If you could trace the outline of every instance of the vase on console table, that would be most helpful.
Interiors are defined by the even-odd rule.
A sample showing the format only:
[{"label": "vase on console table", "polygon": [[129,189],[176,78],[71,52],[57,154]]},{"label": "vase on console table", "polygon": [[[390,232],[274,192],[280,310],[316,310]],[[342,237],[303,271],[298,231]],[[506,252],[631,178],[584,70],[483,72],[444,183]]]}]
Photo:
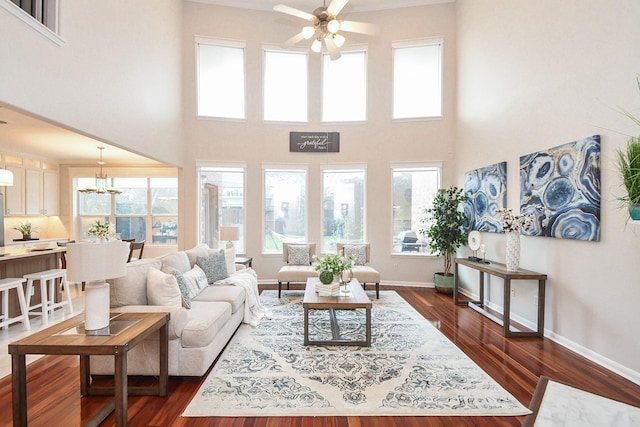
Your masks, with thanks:
[{"label": "vase on console table", "polygon": [[513,272],[518,271],[519,266],[520,248],[520,231],[508,231],[505,232],[507,240],[506,245],[506,267],[507,271]]}]

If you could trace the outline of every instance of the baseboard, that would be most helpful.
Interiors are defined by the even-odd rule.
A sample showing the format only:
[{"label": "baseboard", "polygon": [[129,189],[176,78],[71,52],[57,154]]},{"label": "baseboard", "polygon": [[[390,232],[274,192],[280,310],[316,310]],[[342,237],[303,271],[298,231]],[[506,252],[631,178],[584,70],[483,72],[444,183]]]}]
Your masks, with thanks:
[{"label": "baseboard", "polygon": [[[549,339],[608,370],[609,370],[639,385],[640,385],[640,373],[630,369],[606,357],[568,339],[546,328],[544,330],[544,337]],[[511,318],[514,322],[517,322],[531,329],[536,329],[536,325],[529,320],[512,313]],[[469,298],[475,300],[479,299],[479,295],[462,288],[459,292]],[[490,302],[485,304],[491,309],[501,314],[503,313],[503,307]]]}]

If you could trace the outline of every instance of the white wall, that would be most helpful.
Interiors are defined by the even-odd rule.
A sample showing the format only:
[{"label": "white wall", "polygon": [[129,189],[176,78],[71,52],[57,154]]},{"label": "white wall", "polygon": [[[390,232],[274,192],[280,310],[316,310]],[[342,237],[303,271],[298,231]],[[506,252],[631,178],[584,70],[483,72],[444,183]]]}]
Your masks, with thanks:
[{"label": "white wall", "polygon": [[[320,63],[318,55],[310,54],[310,99],[319,100],[310,104],[310,123],[306,125],[264,124],[262,120],[262,43],[280,44],[299,31],[304,21],[273,12],[261,12],[186,2],[184,8],[183,64],[185,128],[188,145],[184,167],[185,188],[196,189],[195,161],[241,161],[247,164],[246,202],[247,220],[247,254],[254,258],[253,266],[258,271],[261,280],[273,282],[282,263],[281,255],[261,255],[262,217],[262,162],[309,164],[309,241],[320,242],[321,195],[320,190],[320,165],[328,163],[367,163],[368,240],[372,243],[372,265],[379,269],[383,280],[407,283],[432,283],[433,272],[442,270],[442,260],[391,256],[391,191],[390,162],[444,160],[444,184],[454,181],[453,150],[455,115],[455,7],[454,3],[389,11],[345,15],[345,19],[376,23],[381,29],[378,37],[348,36],[348,43],[368,43],[368,83],[369,87],[368,124],[324,125],[320,122]],[[392,41],[436,36],[444,37],[444,118],[439,120],[391,123],[392,105]],[[247,87],[247,121],[240,123],[195,119],[195,56],[194,37],[198,35],[246,41]],[[289,131],[339,131],[341,139],[341,153],[317,154],[289,153]],[[197,191],[187,191],[185,199],[186,217],[196,219]],[[197,241],[196,221],[187,224],[185,239],[187,247]]]},{"label": "white wall", "polygon": [[82,0],[60,0],[59,34],[65,43],[59,46],[43,36],[4,9],[0,7],[0,103],[4,103],[109,143],[179,167],[182,162],[180,45],[182,0],[118,0],[88,3]]},{"label": "white wall", "polygon": [[[458,71],[458,112],[456,161],[459,184],[465,171],[502,161],[508,161],[508,206],[519,210],[519,156],[597,134],[602,135],[601,179],[602,189],[601,242],[586,242],[546,238],[522,237],[521,267],[548,274],[546,318],[547,335],[613,368],[640,383],[640,333],[636,303],[640,298],[640,265],[637,254],[640,243],[640,225],[626,225],[627,214],[619,207],[616,197],[621,194],[620,181],[615,170],[615,150],[625,144],[626,138],[612,130],[638,134],[638,130],[616,110],[618,105],[639,113],[640,95],[634,79],[640,71],[638,44],[640,37],[640,3],[635,0],[554,1],[550,0],[457,0]],[[514,312],[530,320],[534,319],[533,292],[535,283],[522,283],[517,286]],[[482,232],[482,238],[488,247],[488,258],[504,261],[505,236]],[[492,281],[493,303],[501,305],[500,286]],[[473,291],[475,280],[468,280],[467,286]]]}]

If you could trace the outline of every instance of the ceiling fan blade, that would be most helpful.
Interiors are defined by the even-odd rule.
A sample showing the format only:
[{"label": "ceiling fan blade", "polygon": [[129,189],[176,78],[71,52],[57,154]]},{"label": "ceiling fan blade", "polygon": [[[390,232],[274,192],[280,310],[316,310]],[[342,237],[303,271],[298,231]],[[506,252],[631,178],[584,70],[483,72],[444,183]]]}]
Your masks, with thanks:
[{"label": "ceiling fan blade", "polygon": [[325,43],[326,46],[331,60],[336,60],[340,58],[341,56],[340,50],[334,41],[332,36],[331,35],[327,35],[324,39]]},{"label": "ceiling fan blade", "polygon": [[304,40],[304,36],[302,32],[300,32],[289,39],[282,43],[282,48],[287,48],[292,46],[303,40]]},{"label": "ceiling fan blade", "polygon": [[312,22],[316,19],[315,16],[309,13],[287,6],[283,4],[278,4],[274,6],[274,10],[280,12],[301,18]]},{"label": "ceiling fan blade", "polygon": [[375,35],[378,33],[378,29],[377,25],[365,23],[353,21],[341,20],[340,23],[340,30],[348,32],[364,34],[369,35]]},{"label": "ceiling fan blade", "polygon": [[344,7],[348,2],[350,0],[332,0],[332,1],[327,8],[327,11],[330,15],[337,16]]}]

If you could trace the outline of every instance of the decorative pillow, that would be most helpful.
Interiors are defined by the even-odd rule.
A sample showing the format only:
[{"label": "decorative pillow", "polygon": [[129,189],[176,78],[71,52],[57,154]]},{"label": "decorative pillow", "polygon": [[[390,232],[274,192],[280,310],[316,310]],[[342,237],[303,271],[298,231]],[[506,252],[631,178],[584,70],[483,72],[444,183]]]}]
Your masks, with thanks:
[{"label": "decorative pillow", "polygon": [[222,249],[218,252],[212,253],[206,256],[198,256],[197,258],[196,265],[202,268],[206,276],[208,284],[212,284],[219,280],[225,279],[229,276],[227,269],[224,250]]},{"label": "decorative pillow", "polygon": [[175,278],[177,282],[181,295],[182,301],[182,306],[188,309],[192,308],[191,307],[191,298],[189,290],[189,285],[186,280],[183,274],[178,270],[170,266],[163,264],[161,270],[163,272],[167,274],[172,274]]},{"label": "decorative pillow", "polygon": [[146,289],[149,305],[163,306],[178,307],[182,307],[181,296],[177,281],[174,275],[165,273],[155,268],[150,268],[147,277],[147,287]]},{"label": "decorative pillow", "polygon": [[148,270],[151,268],[159,269],[161,266],[161,261],[150,258],[131,262],[126,264],[126,275],[121,277],[109,280],[110,285],[110,307],[119,307],[129,305],[148,305],[146,291]]},{"label": "decorative pillow", "polygon": [[189,293],[191,299],[198,295],[200,291],[208,286],[207,278],[204,272],[200,267],[196,265],[195,267],[182,275],[186,281],[188,285]]},{"label": "decorative pillow", "polygon": [[203,256],[207,256],[210,250],[209,246],[207,244],[201,243],[192,248],[185,251],[190,263],[190,268],[193,268],[197,261],[197,257]]},{"label": "decorative pillow", "polygon": [[293,265],[310,265],[310,261],[309,256],[310,249],[309,245],[288,245],[287,249],[288,251],[288,264]]},{"label": "decorative pillow", "polygon": [[366,265],[366,245],[344,245],[343,248],[344,253],[344,257],[348,259],[351,255],[355,259],[353,260],[355,265]]}]

